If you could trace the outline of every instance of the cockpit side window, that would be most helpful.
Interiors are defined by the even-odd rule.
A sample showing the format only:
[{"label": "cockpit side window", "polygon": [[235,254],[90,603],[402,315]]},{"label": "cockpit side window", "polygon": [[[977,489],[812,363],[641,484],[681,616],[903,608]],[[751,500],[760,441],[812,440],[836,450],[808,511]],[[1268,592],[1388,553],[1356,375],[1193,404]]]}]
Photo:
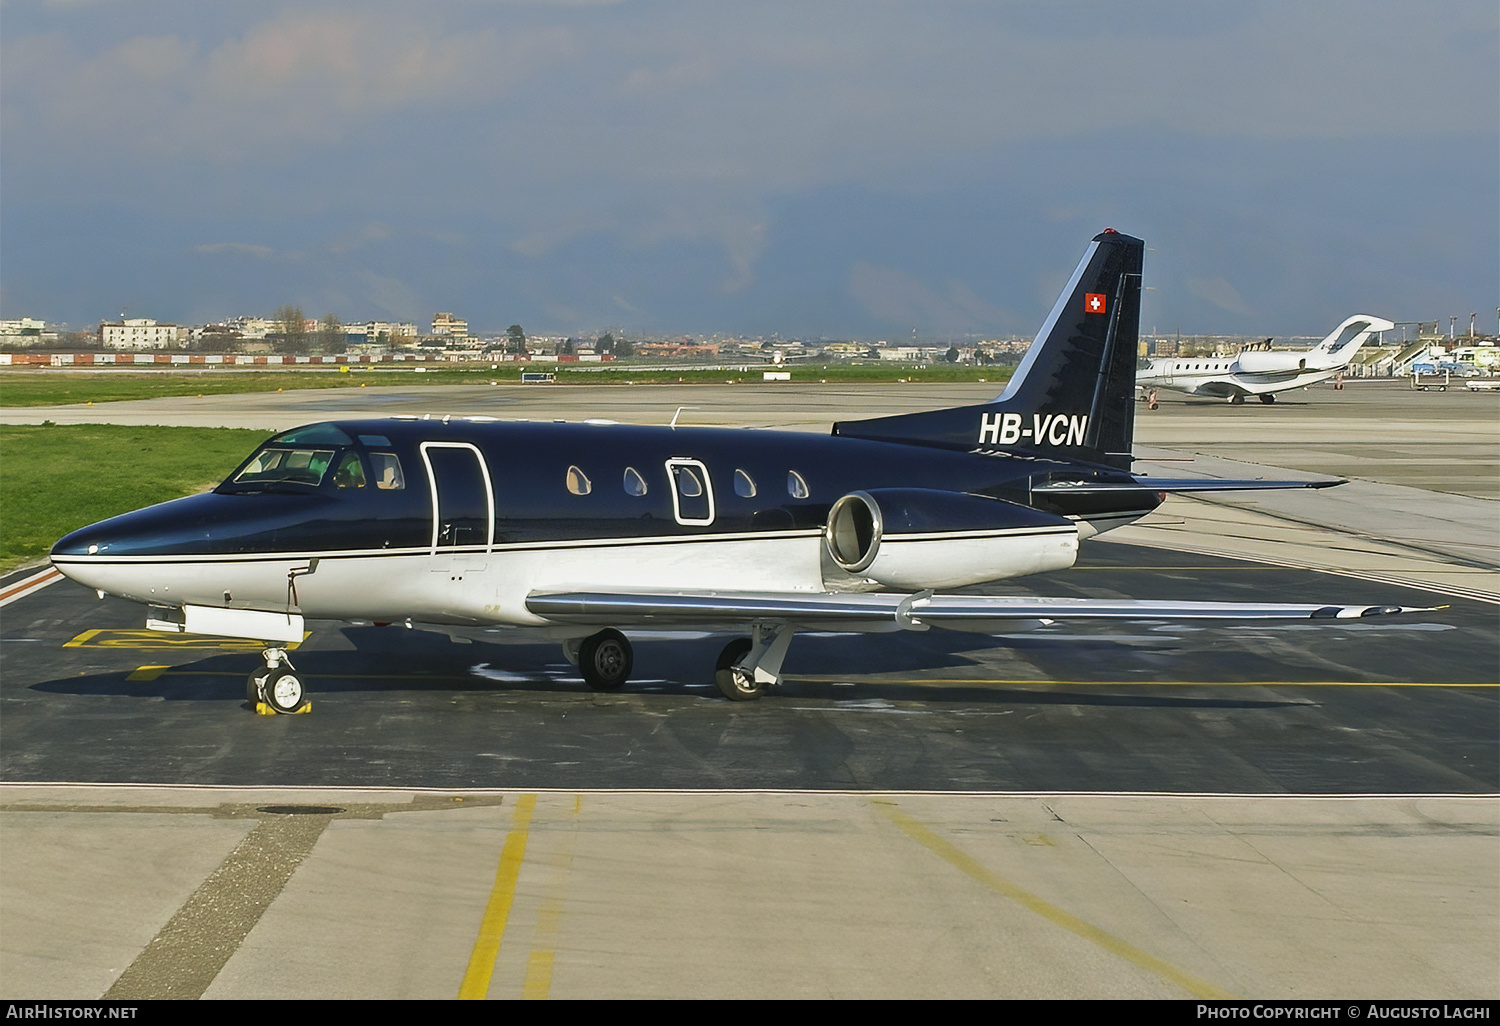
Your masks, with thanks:
[{"label": "cockpit side window", "polygon": [[399,460],[394,453],[369,453],[376,488],[380,490],[404,490],[404,478]]},{"label": "cockpit side window", "polygon": [[335,453],[333,449],[287,448],[268,446],[257,453],[236,473],[229,483],[236,491],[257,490],[280,484],[291,484],[316,487],[321,484]]},{"label": "cockpit side window", "polygon": [[334,486],[339,489],[358,489],[366,487],[366,476],[361,462],[357,453],[349,452],[342,457],[333,475]]}]

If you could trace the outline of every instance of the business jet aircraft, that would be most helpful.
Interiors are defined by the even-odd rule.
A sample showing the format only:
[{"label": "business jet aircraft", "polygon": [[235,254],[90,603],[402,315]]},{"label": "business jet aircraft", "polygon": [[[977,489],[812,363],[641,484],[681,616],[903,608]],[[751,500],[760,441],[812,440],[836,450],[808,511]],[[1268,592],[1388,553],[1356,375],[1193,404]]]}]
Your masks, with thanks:
[{"label": "business jet aircraft", "polygon": [[1141,389],[1164,388],[1196,395],[1227,399],[1232,404],[1242,404],[1247,396],[1258,396],[1263,404],[1275,403],[1274,393],[1326,380],[1347,367],[1356,352],[1373,334],[1393,329],[1393,322],[1368,315],[1356,315],[1347,319],[1312,349],[1304,353],[1270,351],[1267,343],[1248,346],[1233,358],[1207,357],[1178,357],[1149,359],[1138,364],[1137,384]]},{"label": "business jet aircraft", "polygon": [[1143,242],[1108,229],[1095,238],[1002,396],[986,404],[835,424],[829,436],[747,430],[495,421],[487,417],[402,418],[313,424],[273,436],[215,490],[120,516],[69,534],[52,549],[54,565],[88,587],[149,605],[149,628],[264,641],[264,665],[247,680],[247,697],[280,712],[299,712],[308,699],[284,646],[304,637],[304,618],[532,627],[559,641],[590,687],[611,690],[627,682],[633,651],[621,628],[705,630],[735,635],[718,658],[714,681],[729,699],[753,699],[779,680],[788,645],[798,631],[992,630],[1005,620],[1093,618],[1347,618],[1402,611],[1401,607],[937,595],[942,590],[1069,567],[1082,539],[1145,516],[1170,492],[1329,485],[1342,482],[1148,480],[1130,474],[1134,375]]}]

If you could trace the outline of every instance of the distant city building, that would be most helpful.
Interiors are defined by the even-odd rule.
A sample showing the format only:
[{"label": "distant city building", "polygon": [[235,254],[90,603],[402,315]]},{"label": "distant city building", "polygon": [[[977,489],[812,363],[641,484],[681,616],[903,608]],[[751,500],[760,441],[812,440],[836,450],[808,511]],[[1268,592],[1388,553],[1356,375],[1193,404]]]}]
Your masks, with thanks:
[{"label": "distant city building", "polygon": [[104,347],[129,350],[162,349],[175,347],[186,341],[189,329],[173,324],[159,323],[151,319],[135,318],[116,323],[101,323],[99,330],[100,342]]},{"label": "distant city building", "polygon": [[45,321],[31,318],[21,318],[12,320],[0,320],[0,335],[11,336],[40,336],[45,329]]},{"label": "distant city building", "polygon": [[439,336],[467,337],[469,333],[467,320],[455,317],[451,312],[439,312],[434,317],[431,324],[431,335]]},{"label": "distant city building", "polygon": [[889,361],[902,361],[911,362],[940,360],[945,357],[947,350],[941,347],[927,346],[889,346],[879,351],[880,358]]},{"label": "distant city building", "polygon": [[376,346],[405,345],[414,344],[418,336],[416,325],[410,322],[394,322],[373,321],[360,324],[345,324],[344,330],[350,343],[354,344]]},{"label": "distant city building", "polygon": [[237,333],[242,339],[263,340],[268,334],[280,331],[280,324],[266,318],[242,316],[224,322],[224,327],[230,331]]}]

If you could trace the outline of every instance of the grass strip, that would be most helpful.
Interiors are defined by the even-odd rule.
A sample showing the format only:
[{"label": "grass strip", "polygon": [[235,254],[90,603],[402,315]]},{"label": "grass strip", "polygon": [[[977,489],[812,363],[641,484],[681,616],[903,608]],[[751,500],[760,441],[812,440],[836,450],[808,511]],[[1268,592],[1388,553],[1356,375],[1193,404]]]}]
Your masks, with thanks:
[{"label": "grass strip", "polygon": [[414,368],[373,370],[299,369],[247,372],[222,368],[183,372],[178,370],[41,371],[16,368],[0,371],[0,407],[50,406],[171,397],[235,394],[301,389],[459,385],[519,384],[522,370],[553,373],[561,384],[750,384],[777,387],[778,383],[762,380],[765,369],[789,371],[793,382],[1008,382],[1012,368],[1004,366],[977,367],[940,364],[920,366],[878,365],[798,365],[781,368],[754,366],[748,371],[687,368],[648,371],[622,365],[555,365],[538,363],[425,368],[420,374]]},{"label": "grass strip", "polygon": [[0,426],[0,573],[46,556],[54,542],[66,533],[108,517],[204,490],[222,481],[268,434],[252,430],[179,427],[47,424],[22,426]]}]

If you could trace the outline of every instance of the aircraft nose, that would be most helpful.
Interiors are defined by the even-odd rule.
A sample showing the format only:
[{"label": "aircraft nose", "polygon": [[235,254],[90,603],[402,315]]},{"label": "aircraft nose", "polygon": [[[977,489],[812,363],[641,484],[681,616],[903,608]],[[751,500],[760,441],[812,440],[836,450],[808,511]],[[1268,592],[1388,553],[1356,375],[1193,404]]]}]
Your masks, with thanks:
[{"label": "aircraft nose", "polygon": [[52,553],[55,562],[83,557],[171,555],[194,551],[202,547],[207,537],[223,523],[225,511],[221,497],[209,493],[170,501],[107,519],[71,532],[53,544]]},{"label": "aircraft nose", "polygon": [[108,543],[100,530],[102,523],[98,523],[73,531],[57,541],[51,548],[51,556],[55,558],[98,554],[102,545],[107,547]]}]

